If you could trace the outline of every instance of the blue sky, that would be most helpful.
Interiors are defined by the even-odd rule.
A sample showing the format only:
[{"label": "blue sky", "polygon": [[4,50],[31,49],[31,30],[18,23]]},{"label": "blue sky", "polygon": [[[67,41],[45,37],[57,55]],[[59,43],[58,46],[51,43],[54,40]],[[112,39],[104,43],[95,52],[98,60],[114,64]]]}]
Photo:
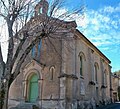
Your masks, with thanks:
[{"label": "blue sky", "polygon": [[59,13],[64,12],[68,10],[73,10],[71,9],[75,7],[79,8],[81,5],[86,7],[85,8],[84,14],[74,14],[72,20],[76,20],[78,27],[78,28],[93,44],[105,55],[111,60],[112,72],[120,70],[120,0],[66,0],[66,6],[68,7],[63,8]]},{"label": "blue sky", "polygon": [[93,44],[104,54],[111,60],[112,72],[120,70],[120,0],[66,0],[66,2],[67,8],[59,12],[64,12],[75,7],[80,7],[80,5],[85,6],[85,9],[84,14],[77,14],[73,16],[77,23],[78,27],[78,28]]},{"label": "blue sky", "polygon": [[[77,22],[78,28],[93,44],[111,60],[112,71],[115,71],[120,70],[120,0],[65,0],[65,5],[68,7],[65,7],[61,10],[59,11],[61,15],[62,12],[66,12],[66,10],[71,9],[75,7],[79,8],[80,5],[85,6],[85,10],[83,15],[81,17],[81,14],[77,14],[73,16]],[[0,40],[4,46],[7,46],[7,41],[3,41],[7,39],[7,40],[9,40],[5,37],[1,39]],[[2,32],[5,34],[7,30],[5,29],[4,29],[0,31],[1,32]],[[4,49],[4,53],[8,51]],[[3,55],[6,57],[6,54]],[[4,35],[6,36],[8,35]]]},{"label": "blue sky", "polygon": [[[112,71],[115,71],[120,70],[120,0],[86,0],[86,1],[84,0],[84,4],[86,5],[86,9],[84,15],[84,19],[81,21],[77,20],[76,19],[78,26],[79,30],[82,31],[83,34],[96,46],[110,59],[112,63],[111,62],[112,67]],[[81,24],[82,21],[82,25]]]}]

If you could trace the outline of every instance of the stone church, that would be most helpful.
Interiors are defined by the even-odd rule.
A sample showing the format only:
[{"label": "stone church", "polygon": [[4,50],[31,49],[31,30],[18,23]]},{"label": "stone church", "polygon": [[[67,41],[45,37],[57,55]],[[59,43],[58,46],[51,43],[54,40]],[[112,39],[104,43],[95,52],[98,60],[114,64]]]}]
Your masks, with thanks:
[{"label": "stone church", "polygon": [[[76,29],[77,25],[74,21],[68,22],[53,18],[49,18],[47,15],[48,7],[48,3],[46,0],[42,0],[35,6],[35,16],[31,18],[26,25],[27,29],[29,30],[29,34],[38,34],[38,32],[41,28],[40,22],[44,22],[46,17],[50,19],[49,25],[49,29],[53,28],[56,29],[54,33],[49,34],[49,37],[46,37],[40,40],[40,42],[35,45],[25,60],[21,67],[20,73],[14,81],[11,86],[9,92],[9,108],[17,106],[26,109],[31,109],[33,104],[43,109],[90,109],[102,104],[110,103],[111,98],[111,94],[110,87],[111,87],[110,80],[111,67],[110,65],[111,61],[95,46],[78,30]],[[30,40],[32,40],[33,36],[30,36],[29,40],[24,45],[22,52],[24,52],[24,47],[28,45]],[[17,43],[14,48],[17,49]],[[15,44],[17,41],[15,38]]]}]

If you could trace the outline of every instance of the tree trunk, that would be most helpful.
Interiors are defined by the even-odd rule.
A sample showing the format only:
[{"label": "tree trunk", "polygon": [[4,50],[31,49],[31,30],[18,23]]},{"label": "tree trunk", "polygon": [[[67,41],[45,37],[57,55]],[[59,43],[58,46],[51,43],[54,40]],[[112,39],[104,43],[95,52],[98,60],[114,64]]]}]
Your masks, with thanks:
[{"label": "tree trunk", "polygon": [[4,75],[3,75],[6,80],[6,82],[2,84],[4,84],[4,89],[5,91],[4,96],[4,100],[2,109],[8,109],[8,98],[10,83],[9,85],[11,74],[10,69],[11,71],[11,66],[13,54],[14,43],[13,40],[13,31],[12,30],[13,22],[8,20],[7,23],[8,27],[8,31],[9,37],[10,38],[8,48],[7,61],[5,65],[5,71]]},{"label": "tree trunk", "polygon": [[5,89],[4,101],[3,108],[1,109],[8,109],[8,100],[9,88],[9,81],[7,80],[5,84],[5,86],[6,84]]},{"label": "tree trunk", "polygon": [[24,61],[26,57],[34,45],[40,41],[45,35],[44,34],[40,34],[39,36],[35,38],[35,39],[27,48],[24,53],[21,57],[17,64],[17,66],[14,73],[13,72],[13,76],[10,72],[10,67],[9,69],[10,66],[9,65],[5,67],[7,68],[4,70],[6,70],[5,75],[6,73],[5,77],[6,75],[6,81],[4,89],[5,88],[4,102],[3,107],[2,109],[8,109],[8,102],[9,88],[14,79],[15,79],[20,72],[19,73],[22,64]]}]

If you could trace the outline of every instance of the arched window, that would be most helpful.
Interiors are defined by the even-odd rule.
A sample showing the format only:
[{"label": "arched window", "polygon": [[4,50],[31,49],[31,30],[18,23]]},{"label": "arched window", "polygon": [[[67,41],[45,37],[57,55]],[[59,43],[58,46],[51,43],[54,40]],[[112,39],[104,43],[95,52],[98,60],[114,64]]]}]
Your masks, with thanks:
[{"label": "arched window", "polygon": [[50,72],[50,80],[53,80],[54,78],[54,74],[55,76],[54,72],[55,74],[55,67],[53,66],[51,66],[49,70]]},{"label": "arched window", "polygon": [[83,76],[83,60],[81,55],[80,58],[80,75]]},{"label": "arched window", "polygon": [[104,85],[107,86],[107,71],[105,69],[104,74],[104,79],[103,77],[104,81]]},{"label": "arched window", "polygon": [[80,52],[78,56],[79,56],[79,66],[80,70],[79,73],[80,71],[80,76],[84,76],[83,75],[84,61],[86,60],[85,56],[83,52]]},{"label": "arched window", "polygon": [[35,45],[32,49],[32,50],[31,54],[34,59],[35,55]]},{"label": "arched window", "polygon": [[94,76],[95,78],[94,79],[97,84],[98,82],[98,71],[99,67],[97,62],[95,62],[94,67]]},{"label": "arched window", "polygon": [[31,54],[34,59],[36,56],[40,56],[40,52],[42,44],[42,40],[40,40],[40,42],[32,48],[32,50]]},{"label": "arched window", "polygon": [[40,53],[42,44],[42,40],[41,39],[38,45],[38,56],[40,56]]}]

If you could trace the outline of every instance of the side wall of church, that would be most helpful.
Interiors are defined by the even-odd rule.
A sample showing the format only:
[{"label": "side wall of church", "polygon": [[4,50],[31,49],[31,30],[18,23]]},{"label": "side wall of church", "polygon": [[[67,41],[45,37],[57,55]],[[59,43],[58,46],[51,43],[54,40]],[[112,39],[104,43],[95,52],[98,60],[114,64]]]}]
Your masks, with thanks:
[{"label": "side wall of church", "polygon": [[[77,99],[80,101],[89,101],[86,103],[91,102],[95,102],[95,105],[101,105],[99,104],[106,102],[104,103],[109,103],[110,101],[110,76],[109,63],[107,59],[105,59],[105,57],[101,55],[100,54],[97,49],[93,47],[95,46],[90,46],[92,45],[82,38],[80,35],[78,40],[76,40],[76,57],[75,59],[76,67],[75,71],[78,78],[76,87],[77,91]],[[83,59],[82,62],[82,76],[81,73],[80,68],[81,64],[80,61],[80,57],[81,55]],[[97,66],[96,70],[95,71],[95,66]]]}]

